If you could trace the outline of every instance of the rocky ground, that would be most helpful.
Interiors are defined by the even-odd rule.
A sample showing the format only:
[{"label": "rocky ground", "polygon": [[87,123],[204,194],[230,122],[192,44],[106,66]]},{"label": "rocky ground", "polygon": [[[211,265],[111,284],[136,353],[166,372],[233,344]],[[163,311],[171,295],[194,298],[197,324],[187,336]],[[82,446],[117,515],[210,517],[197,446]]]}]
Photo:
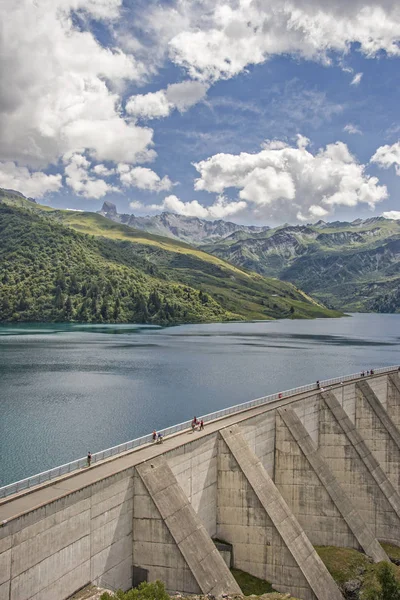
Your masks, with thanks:
[{"label": "rocky ground", "polygon": [[[217,599],[215,597],[208,595],[209,596],[192,595],[188,597],[181,594],[176,594],[171,596],[171,600],[247,600],[298,600],[287,594],[283,594],[275,592],[271,593],[267,593],[259,596],[255,595],[245,596],[240,594],[234,595],[224,595]],[[70,600],[99,600],[102,594],[107,591],[113,593],[108,590],[92,586],[88,586],[70,598]]]}]

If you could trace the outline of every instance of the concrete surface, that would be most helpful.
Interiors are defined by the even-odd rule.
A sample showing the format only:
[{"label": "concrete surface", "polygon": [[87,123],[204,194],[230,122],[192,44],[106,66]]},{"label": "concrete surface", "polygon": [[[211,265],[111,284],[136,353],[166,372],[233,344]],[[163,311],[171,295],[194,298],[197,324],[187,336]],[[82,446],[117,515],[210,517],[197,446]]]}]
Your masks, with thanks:
[{"label": "concrete surface", "polygon": [[397,543],[400,538],[399,454],[400,380],[398,371],[334,385],[328,390],[303,393],[237,413],[206,424],[204,432],[185,431],[165,439],[163,445],[147,445],[0,501],[0,600],[64,600],[87,584],[126,589],[142,578],[164,580],[169,590],[191,592],[232,589],[232,578],[210,537],[216,537],[231,543],[234,566],[269,580],[279,588],[305,600],[326,600],[334,600],[338,593],[312,549],[312,544],[331,542],[362,549],[376,560],[385,556],[377,540]]}]

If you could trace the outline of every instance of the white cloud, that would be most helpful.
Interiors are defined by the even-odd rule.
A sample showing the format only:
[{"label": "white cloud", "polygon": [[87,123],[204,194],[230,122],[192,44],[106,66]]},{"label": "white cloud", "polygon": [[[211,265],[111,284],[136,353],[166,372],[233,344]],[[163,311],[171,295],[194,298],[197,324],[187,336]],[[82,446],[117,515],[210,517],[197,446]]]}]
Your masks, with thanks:
[{"label": "white cloud", "polygon": [[400,177],[400,141],[390,145],[385,145],[378,148],[373,156],[372,155],[371,161],[377,164],[381,167],[387,169],[394,165],[395,166],[396,174]]},{"label": "white cloud", "polygon": [[120,191],[115,187],[110,185],[102,179],[91,177],[89,173],[90,163],[82,154],[76,153],[70,153],[64,156],[66,183],[76,194],[81,195],[87,198],[93,198],[97,199],[102,197],[112,191]]},{"label": "white cloud", "polygon": [[245,201],[255,216],[279,221],[292,219],[306,219],[324,216],[333,212],[337,206],[355,207],[362,202],[372,208],[388,196],[386,186],[379,185],[379,180],[366,174],[364,165],[358,163],[343,142],[331,143],[314,154],[308,150],[306,137],[298,136],[297,147],[292,147],[276,141],[266,143],[261,151],[255,154],[243,153],[238,155],[226,154],[217,154],[194,165],[201,176],[195,181],[195,189],[221,193],[230,188],[239,189],[239,199]]},{"label": "white cloud", "polygon": [[382,215],[384,218],[396,220],[400,220],[400,211],[385,211],[387,212],[383,212]]},{"label": "white cloud", "polygon": [[185,81],[185,82],[169,85],[165,90],[161,90],[143,95],[138,94],[129,98],[126,105],[126,111],[135,118],[152,119],[166,117],[175,109],[184,112],[204,98],[207,92],[208,86],[202,83],[195,81]]},{"label": "white cloud", "polygon": [[376,0],[367,5],[361,0],[351,2],[319,0],[304,0],[281,2],[274,0],[235,1],[223,0],[177,0],[167,7],[158,5],[147,13],[146,28],[153,31],[155,43],[160,39],[160,44],[168,48],[171,59],[178,65],[184,67],[192,77],[207,81],[233,77],[249,65],[262,63],[271,56],[288,54],[328,64],[332,63],[331,52],[336,52],[342,56],[350,50],[351,44],[358,43],[360,52],[369,57],[375,56],[382,50],[391,56],[400,56],[399,38],[400,16],[395,0]]},{"label": "white cloud", "polygon": [[152,169],[141,167],[130,168],[130,166],[125,164],[119,164],[117,169],[122,184],[127,187],[135,187],[144,190],[157,192],[170,190],[174,184],[171,181],[168,176],[165,176],[161,179]]},{"label": "white cloud", "polygon": [[145,205],[137,201],[129,203],[132,209],[145,209],[151,212],[158,212],[162,211],[173,212],[184,216],[201,218],[206,219],[221,219],[243,212],[247,206],[246,202],[242,201],[230,201],[221,194],[212,205],[206,206],[201,205],[197,200],[185,202],[181,200],[175,195],[170,195],[164,198],[163,202],[159,204]]},{"label": "white cloud", "polygon": [[262,63],[271,56],[288,54],[328,64],[332,62],[332,50],[341,57],[349,51],[352,44],[358,43],[360,52],[369,57],[374,57],[382,50],[391,56],[399,56],[400,13],[394,0],[376,0],[366,5],[362,0],[347,2],[340,0],[304,0],[281,2],[274,0],[177,0],[167,6],[158,4],[146,15],[146,30],[153,31],[155,43],[167,48],[171,59],[178,65],[185,68],[191,77],[206,81],[232,77],[244,70],[249,65]]},{"label": "white cloud", "polygon": [[115,174],[117,170],[108,168],[103,164],[96,164],[92,169],[95,174],[101,177],[109,177]]},{"label": "white cloud", "polygon": [[143,95],[139,94],[129,98],[126,105],[126,112],[135,117],[138,118],[154,119],[168,116],[171,111],[171,107],[168,101],[164,89],[156,92]]},{"label": "white cloud", "polygon": [[364,74],[360,72],[355,75],[354,76],[351,82],[351,85],[358,86],[360,83],[363,75]]},{"label": "white cloud", "polygon": [[144,208],[144,204],[139,201],[133,201],[129,203],[130,208],[131,208],[134,210],[140,210]]},{"label": "white cloud", "polygon": [[349,122],[342,130],[352,135],[357,135],[355,134],[362,135],[362,132],[360,128],[350,123]]},{"label": "white cloud", "polygon": [[145,72],[145,66],[117,48],[112,49],[103,47],[89,30],[78,28],[71,19],[72,11],[78,11],[81,15],[103,20],[118,19],[122,0],[42,0],[35,2],[28,0],[2,0],[2,10],[7,16],[7,26],[0,31],[0,72],[8,74],[7,85],[2,86],[0,94],[0,160],[14,160],[29,167],[42,168],[56,161],[66,153],[85,148],[98,160],[139,162],[153,159],[152,130],[127,122],[121,114],[118,90],[122,90],[125,81],[141,81]]},{"label": "white cloud", "polygon": [[62,180],[61,175],[48,175],[41,172],[33,172],[25,167],[18,166],[13,162],[2,162],[0,165],[0,187],[19,191],[29,197],[40,198],[49,192],[57,192],[62,186]]}]

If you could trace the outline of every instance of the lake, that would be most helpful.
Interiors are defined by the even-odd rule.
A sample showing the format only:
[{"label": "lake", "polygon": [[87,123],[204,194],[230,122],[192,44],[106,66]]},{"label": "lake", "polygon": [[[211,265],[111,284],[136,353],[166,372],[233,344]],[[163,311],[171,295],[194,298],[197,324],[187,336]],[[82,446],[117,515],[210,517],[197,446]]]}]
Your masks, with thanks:
[{"label": "lake", "polygon": [[4,485],[66,462],[129,440],[151,431],[264,395],[315,381],[378,367],[400,364],[400,315],[357,314],[343,319],[285,320],[268,322],[186,325],[169,328],[129,325],[24,325],[0,326],[0,484]]}]

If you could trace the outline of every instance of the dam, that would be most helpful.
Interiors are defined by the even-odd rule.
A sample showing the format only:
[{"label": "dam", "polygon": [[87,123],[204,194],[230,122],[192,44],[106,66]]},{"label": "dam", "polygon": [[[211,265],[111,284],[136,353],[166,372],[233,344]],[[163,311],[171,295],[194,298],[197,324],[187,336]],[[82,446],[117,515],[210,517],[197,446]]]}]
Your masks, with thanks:
[{"label": "dam", "polygon": [[170,592],[217,594],[241,592],[228,567],[232,566],[271,582],[274,588],[305,600],[344,600],[341,593],[313,546],[335,546],[359,549],[376,562],[389,559],[379,542],[400,543],[400,374],[397,366],[375,370],[372,376],[351,375],[280,393],[219,412],[206,419],[204,431],[192,431],[187,422],[165,431],[164,444],[152,444],[150,436],[95,456],[92,466],[86,468],[84,459],[0,489],[0,600],[64,600],[89,583],[126,590],[143,581],[162,580]]}]

